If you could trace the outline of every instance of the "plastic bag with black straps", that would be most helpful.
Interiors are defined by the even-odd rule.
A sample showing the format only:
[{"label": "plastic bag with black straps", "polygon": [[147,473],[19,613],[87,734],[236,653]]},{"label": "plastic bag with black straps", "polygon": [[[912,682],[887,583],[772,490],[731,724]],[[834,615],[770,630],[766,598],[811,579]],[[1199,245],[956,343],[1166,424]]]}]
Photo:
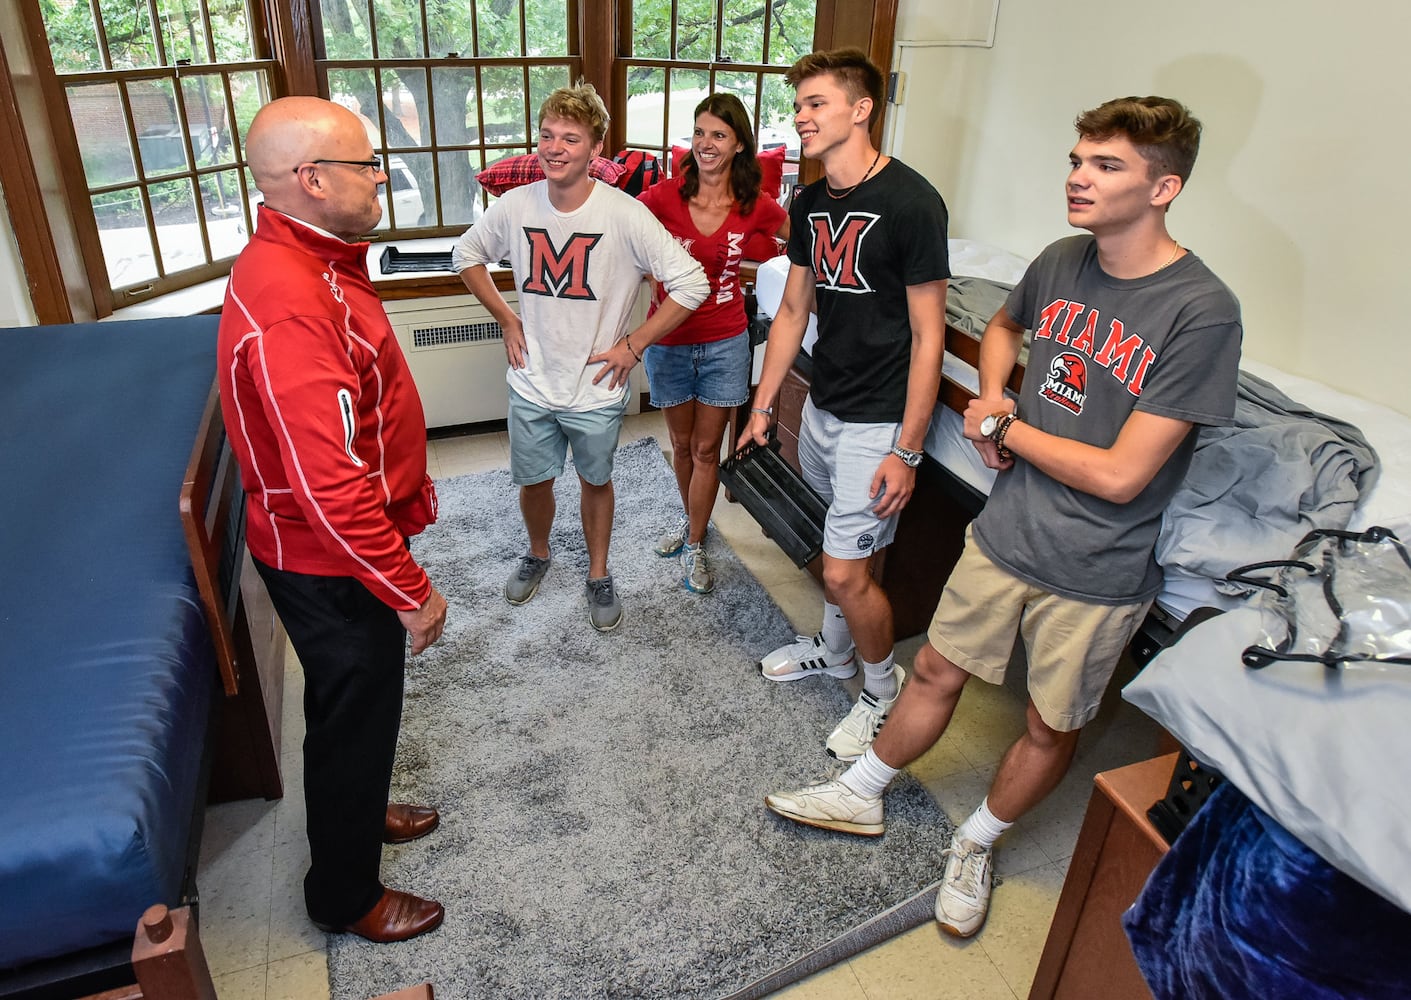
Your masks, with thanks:
[{"label": "plastic bag with black straps", "polygon": [[1333,670],[1344,668],[1394,670],[1411,680],[1411,626],[1411,557],[1394,532],[1381,526],[1358,532],[1319,528],[1305,535],[1287,559],[1249,564],[1229,572],[1226,579],[1259,589],[1264,629],[1259,643],[1245,649],[1241,657],[1246,666],[1257,670],[1277,661],[1318,662]]}]

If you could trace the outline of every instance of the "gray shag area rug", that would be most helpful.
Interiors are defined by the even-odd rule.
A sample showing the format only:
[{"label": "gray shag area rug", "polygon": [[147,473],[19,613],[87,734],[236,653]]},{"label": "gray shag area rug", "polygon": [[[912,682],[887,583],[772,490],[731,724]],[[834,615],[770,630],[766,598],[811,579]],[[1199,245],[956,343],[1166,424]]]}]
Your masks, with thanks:
[{"label": "gray shag area rug", "polygon": [[679,561],[655,556],[650,545],[680,510],[674,480],[657,442],[648,438],[620,448],[615,466],[617,506],[610,562],[626,613],[617,631],[600,635],[589,626],[583,589],[587,566],[578,513],[577,477],[570,470],[559,480],[552,567],[533,601],[514,608],[503,599],[503,582],[528,544],[507,470],[439,482],[440,521],[414,542],[414,552],[451,604],[445,637],[410,664],[394,798],[438,805],[443,824],[424,841],[384,849],[383,882],[443,901],[448,915],[440,930],[405,943],[376,946],[348,934],[329,938],[329,970],[334,1000],[359,1000],[426,981],[447,998],[703,998],[761,996],[927,919],[951,826],[924,788],[904,774],[887,795],[887,832],[882,838],[860,838],[799,826],[768,813],[762,796],[828,773],[823,740],[852,703],[844,686],[828,678],[776,685],[759,677],[756,660],[794,634],[784,615],[723,542],[710,535],[716,591],[698,596],[683,589]]}]

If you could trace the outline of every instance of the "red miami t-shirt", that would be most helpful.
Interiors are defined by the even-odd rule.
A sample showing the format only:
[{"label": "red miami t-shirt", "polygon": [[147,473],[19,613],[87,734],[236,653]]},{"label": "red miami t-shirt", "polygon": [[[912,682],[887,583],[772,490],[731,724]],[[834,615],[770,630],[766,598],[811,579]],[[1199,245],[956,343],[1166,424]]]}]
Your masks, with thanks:
[{"label": "red miami t-shirt", "polygon": [[[710,284],[710,293],[705,301],[686,321],[659,342],[664,345],[688,345],[722,340],[744,332],[747,322],[739,279],[739,272],[745,248],[756,233],[772,238],[782,226],[788,213],[777,203],[761,195],[749,216],[739,215],[738,206],[732,208],[719,228],[709,235],[701,234],[690,215],[688,203],[680,194],[681,178],[677,177],[648,188],[638,197],[671,234],[703,267]],[[660,287],[654,287],[652,311],[660,302]]]}]

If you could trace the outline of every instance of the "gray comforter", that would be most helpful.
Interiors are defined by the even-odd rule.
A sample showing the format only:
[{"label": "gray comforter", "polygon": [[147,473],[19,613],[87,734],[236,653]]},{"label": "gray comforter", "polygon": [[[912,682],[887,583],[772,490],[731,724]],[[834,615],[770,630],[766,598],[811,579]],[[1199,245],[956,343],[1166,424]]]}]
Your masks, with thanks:
[{"label": "gray comforter", "polygon": [[1227,571],[1249,563],[1286,557],[1300,538],[1314,528],[1345,528],[1362,493],[1371,489],[1378,475],[1378,457],[1358,428],[1346,422],[1308,409],[1268,382],[1241,371],[1234,425],[1202,430],[1187,478],[1168,506],[1155,553],[1162,566],[1213,579],[1224,593],[1239,594],[1246,590],[1223,579]]}]

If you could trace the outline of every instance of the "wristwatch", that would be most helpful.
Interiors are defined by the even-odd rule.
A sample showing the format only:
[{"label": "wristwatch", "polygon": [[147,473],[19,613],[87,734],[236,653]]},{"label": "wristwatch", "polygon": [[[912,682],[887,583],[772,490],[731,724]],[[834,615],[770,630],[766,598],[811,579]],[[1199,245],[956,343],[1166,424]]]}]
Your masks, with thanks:
[{"label": "wristwatch", "polygon": [[1002,418],[1013,415],[1005,411],[1000,411],[991,414],[983,418],[979,427],[980,432],[985,438],[993,440],[999,428],[999,424]]},{"label": "wristwatch", "polygon": [[923,457],[923,452],[909,450],[898,445],[894,445],[891,449],[891,454],[897,456],[909,467],[915,469],[921,464]]},{"label": "wristwatch", "polygon": [[1003,445],[1004,438],[1011,425],[1017,418],[1016,414],[1010,412],[1000,411],[989,415],[982,419],[980,426],[980,433],[995,445],[1000,457],[1006,459],[1010,458],[1010,452]]}]

